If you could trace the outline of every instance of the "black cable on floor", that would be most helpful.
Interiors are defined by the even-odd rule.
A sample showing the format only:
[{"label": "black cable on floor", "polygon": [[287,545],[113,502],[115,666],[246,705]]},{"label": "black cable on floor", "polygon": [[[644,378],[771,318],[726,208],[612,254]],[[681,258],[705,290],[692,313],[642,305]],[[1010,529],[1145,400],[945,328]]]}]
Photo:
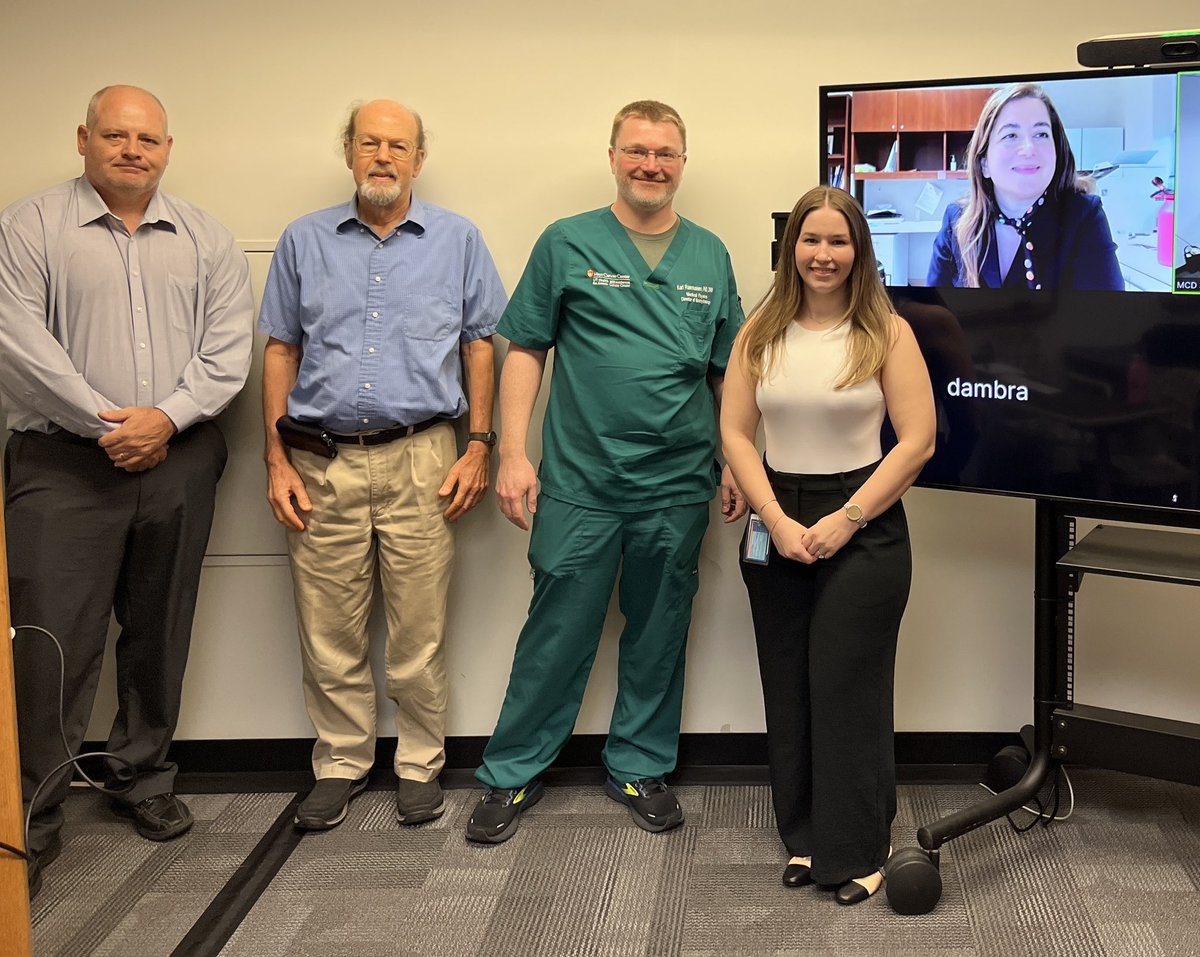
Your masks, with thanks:
[{"label": "black cable on floor", "polygon": [[171,957],[216,957],[299,844],[303,835],[293,825],[296,810],[304,795],[300,793],[294,798],[275,820],[270,828],[172,952]]}]

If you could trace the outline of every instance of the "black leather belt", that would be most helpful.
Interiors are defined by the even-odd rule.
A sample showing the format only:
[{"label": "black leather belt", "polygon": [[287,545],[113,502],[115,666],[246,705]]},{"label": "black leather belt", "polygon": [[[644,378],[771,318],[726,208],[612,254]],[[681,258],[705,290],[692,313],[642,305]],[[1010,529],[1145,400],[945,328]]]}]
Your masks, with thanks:
[{"label": "black leather belt", "polygon": [[395,426],[390,428],[360,433],[341,433],[325,430],[325,434],[336,443],[341,444],[368,446],[382,445],[400,438],[412,436],[448,420],[442,417],[434,417],[416,424],[407,426]]}]

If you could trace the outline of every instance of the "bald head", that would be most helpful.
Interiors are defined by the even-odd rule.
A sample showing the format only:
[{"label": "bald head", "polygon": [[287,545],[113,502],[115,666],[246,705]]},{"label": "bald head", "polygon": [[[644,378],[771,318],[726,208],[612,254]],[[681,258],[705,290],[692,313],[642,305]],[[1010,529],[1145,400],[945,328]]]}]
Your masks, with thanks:
[{"label": "bald head", "polygon": [[138,87],[119,85],[104,88],[96,93],[89,104],[86,123],[77,128],[78,151],[84,158],[84,174],[114,213],[123,210],[143,210],[157,188],[169,161],[173,141],[167,132],[167,116],[161,102],[152,94]]},{"label": "bald head", "polygon": [[358,125],[360,114],[366,109],[369,118],[383,111],[406,114],[415,123],[416,133],[415,144],[417,149],[423,152],[426,150],[426,138],[422,118],[416,111],[396,101],[383,99],[359,102],[352,105],[342,132],[343,147],[348,147],[355,135],[360,132]]},{"label": "bald head", "polygon": [[104,87],[96,92],[89,101],[86,112],[85,125],[90,128],[96,127],[102,100],[110,94],[131,95],[147,98],[156,105],[162,116],[162,126],[165,134],[167,127],[167,116],[165,108],[160,100],[152,93],[140,87],[130,85],[118,84]]}]

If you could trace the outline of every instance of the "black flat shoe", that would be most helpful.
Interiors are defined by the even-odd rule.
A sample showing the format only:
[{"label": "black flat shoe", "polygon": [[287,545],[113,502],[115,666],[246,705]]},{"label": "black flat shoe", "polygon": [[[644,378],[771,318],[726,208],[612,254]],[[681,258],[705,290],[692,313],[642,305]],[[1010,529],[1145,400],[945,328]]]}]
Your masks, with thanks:
[{"label": "black flat shoe", "polygon": [[870,891],[863,885],[853,880],[848,881],[840,886],[835,893],[835,898],[840,905],[855,905],[867,900],[883,886],[882,878],[875,891]]},{"label": "black flat shoe", "polygon": [[788,863],[783,871],[782,880],[783,885],[790,888],[802,887],[812,882],[810,865],[796,863]]}]

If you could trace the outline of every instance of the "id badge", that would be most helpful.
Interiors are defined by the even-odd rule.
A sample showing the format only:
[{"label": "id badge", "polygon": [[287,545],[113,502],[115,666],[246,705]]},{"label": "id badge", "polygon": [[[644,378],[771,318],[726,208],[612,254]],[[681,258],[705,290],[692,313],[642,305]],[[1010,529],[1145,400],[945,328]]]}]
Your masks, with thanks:
[{"label": "id badge", "polygon": [[767,565],[769,556],[770,534],[767,526],[757,514],[751,513],[748,524],[743,557],[744,561],[755,564]]}]

